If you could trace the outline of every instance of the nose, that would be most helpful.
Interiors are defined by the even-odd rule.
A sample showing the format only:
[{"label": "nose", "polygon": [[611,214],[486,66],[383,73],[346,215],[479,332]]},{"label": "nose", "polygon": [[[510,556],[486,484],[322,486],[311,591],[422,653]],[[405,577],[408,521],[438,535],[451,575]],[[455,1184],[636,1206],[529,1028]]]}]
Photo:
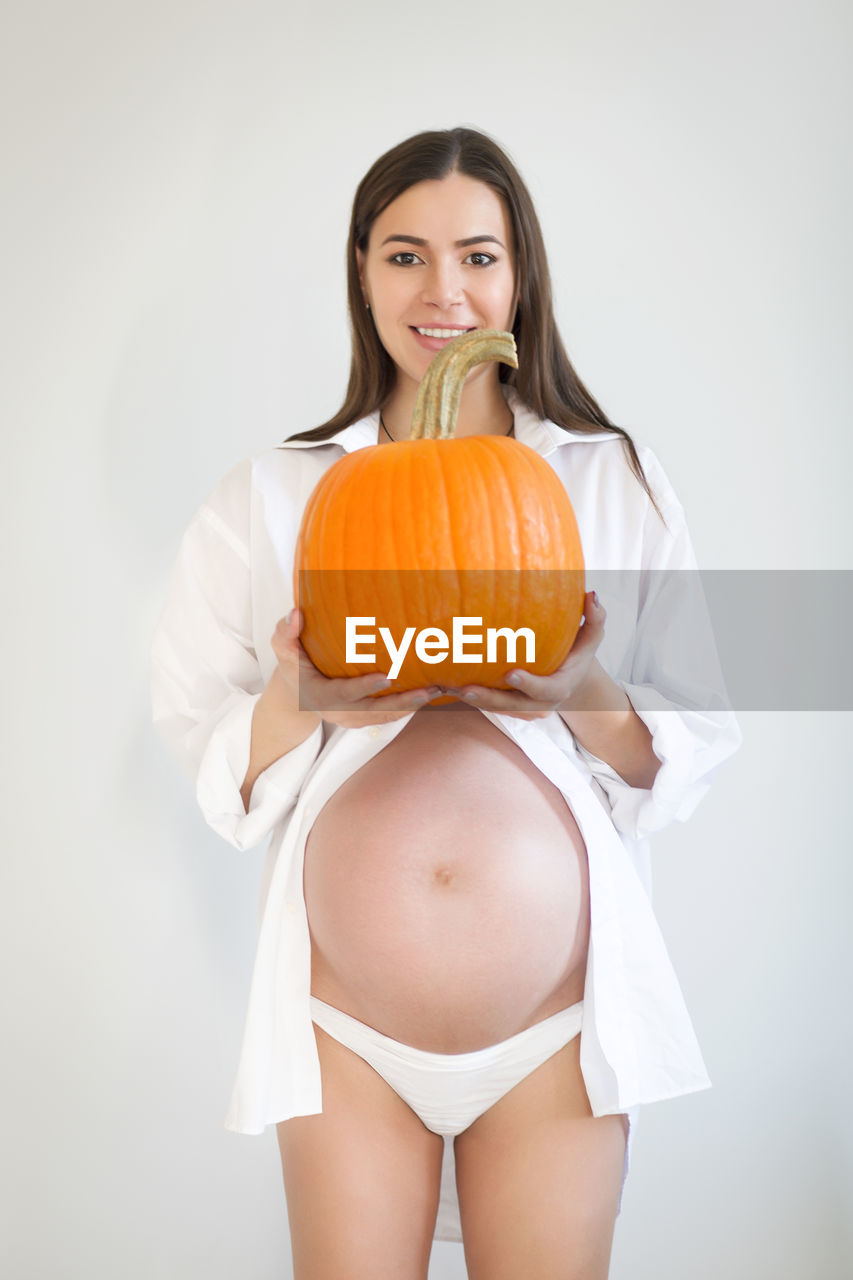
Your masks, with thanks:
[{"label": "nose", "polygon": [[463,292],[460,271],[454,262],[436,260],[431,265],[424,278],[423,298],[425,302],[443,309],[462,301]]}]

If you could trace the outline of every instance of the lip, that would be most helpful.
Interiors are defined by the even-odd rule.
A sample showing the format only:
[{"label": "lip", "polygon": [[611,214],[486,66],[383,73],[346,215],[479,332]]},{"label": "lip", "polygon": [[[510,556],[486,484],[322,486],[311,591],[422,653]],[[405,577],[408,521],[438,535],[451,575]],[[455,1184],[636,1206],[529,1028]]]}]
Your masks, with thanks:
[{"label": "lip", "polygon": [[[434,352],[441,350],[450,342],[454,341],[454,338],[437,338],[427,337],[419,333],[416,326],[409,326],[416,342],[426,350]],[[453,329],[457,330],[457,335],[472,330],[476,326],[463,326],[437,323],[434,321],[419,327],[428,328],[438,328]]]}]

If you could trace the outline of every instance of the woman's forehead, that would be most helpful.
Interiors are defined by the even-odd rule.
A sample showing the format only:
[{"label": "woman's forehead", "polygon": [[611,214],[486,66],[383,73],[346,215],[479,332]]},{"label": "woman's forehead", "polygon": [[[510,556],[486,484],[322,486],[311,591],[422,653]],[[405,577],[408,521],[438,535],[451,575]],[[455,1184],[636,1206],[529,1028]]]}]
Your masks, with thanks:
[{"label": "woman's forehead", "polygon": [[392,201],[377,217],[371,229],[370,243],[373,248],[394,238],[427,243],[446,242],[463,247],[463,242],[474,243],[491,238],[507,250],[511,250],[512,230],[508,212],[503,198],[486,183],[455,172],[442,179],[427,180],[413,184]]}]

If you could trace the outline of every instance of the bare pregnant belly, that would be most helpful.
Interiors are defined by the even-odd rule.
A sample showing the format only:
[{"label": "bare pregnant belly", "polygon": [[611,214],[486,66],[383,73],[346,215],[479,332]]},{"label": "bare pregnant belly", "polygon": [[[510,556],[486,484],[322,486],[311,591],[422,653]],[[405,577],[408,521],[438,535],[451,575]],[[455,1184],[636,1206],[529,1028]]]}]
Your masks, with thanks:
[{"label": "bare pregnant belly", "polygon": [[439,1052],[464,1052],[500,1041],[582,998],[589,934],[589,899],[586,851],[578,827],[560,792],[541,774],[512,740],[474,709],[456,705],[419,711],[394,740],[345,782],[319,813],[306,846],[304,885],[311,934],[313,994],[392,1037],[419,1048]]}]

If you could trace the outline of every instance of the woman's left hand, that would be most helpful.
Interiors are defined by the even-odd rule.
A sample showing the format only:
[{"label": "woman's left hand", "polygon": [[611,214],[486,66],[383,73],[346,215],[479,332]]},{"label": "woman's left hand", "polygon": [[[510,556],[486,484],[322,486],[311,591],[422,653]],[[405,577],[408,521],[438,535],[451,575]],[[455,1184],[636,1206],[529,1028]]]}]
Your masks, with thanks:
[{"label": "woman's left hand", "polygon": [[544,718],[567,702],[579,691],[590,674],[597,649],[603,637],[606,612],[593,591],[585,594],[583,620],[571,650],[562,665],[548,676],[538,676],[518,668],[508,673],[507,682],[514,687],[510,690],[494,689],[472,684],[446,690],[468,704],[484,710],[528,720]]}]

